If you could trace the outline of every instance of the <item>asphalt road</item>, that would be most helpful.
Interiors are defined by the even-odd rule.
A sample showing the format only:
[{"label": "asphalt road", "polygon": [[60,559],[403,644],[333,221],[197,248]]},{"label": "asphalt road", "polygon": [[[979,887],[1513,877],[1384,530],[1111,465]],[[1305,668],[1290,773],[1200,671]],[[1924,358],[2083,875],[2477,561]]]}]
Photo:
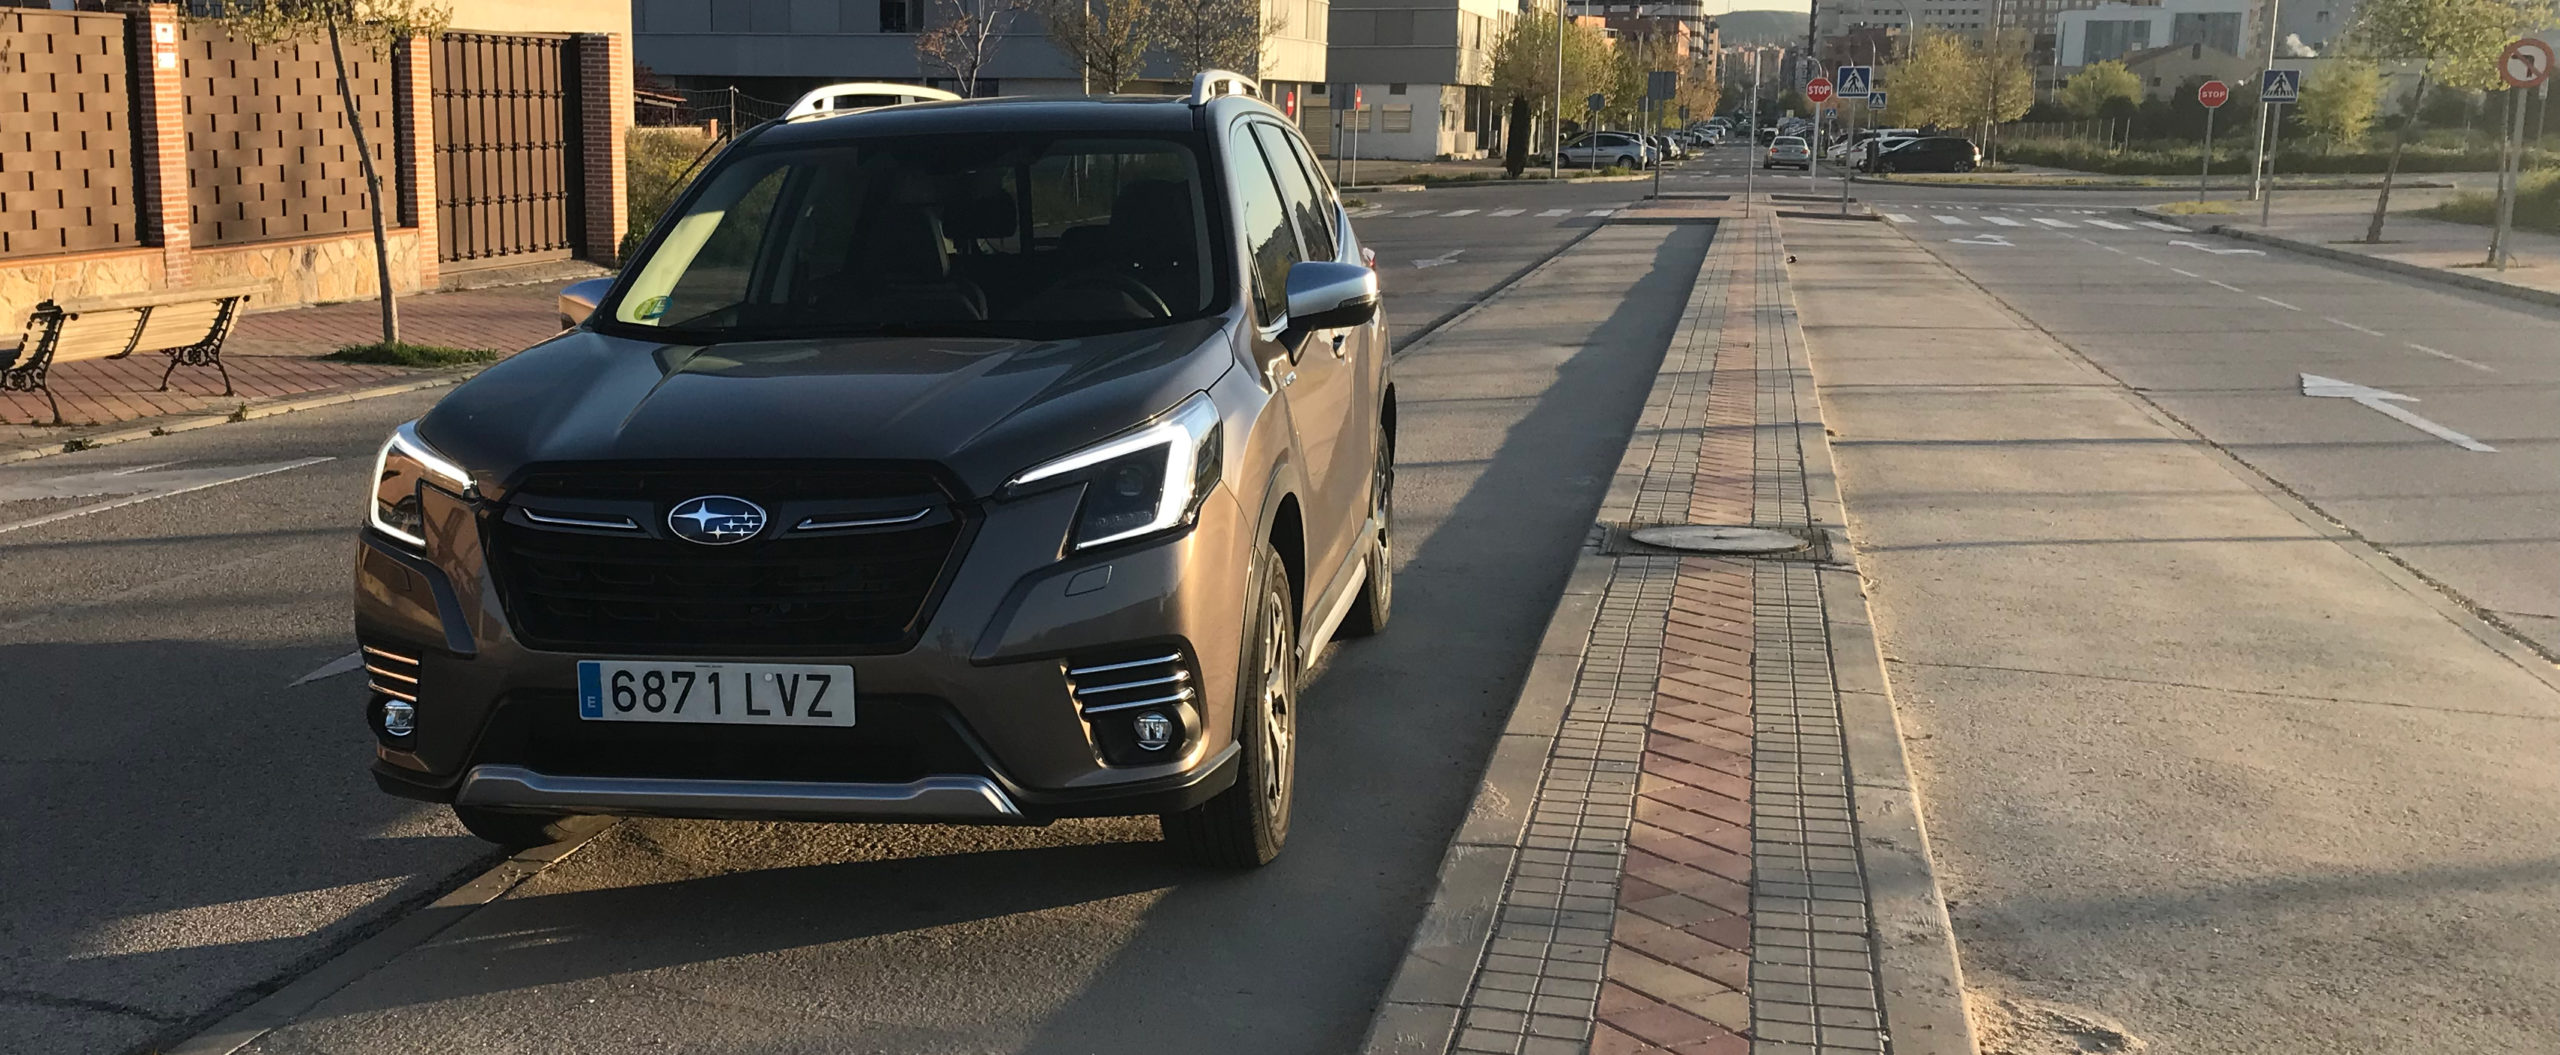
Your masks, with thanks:
[{"label": "asphalt road", "polygon": [[[1643,228],[1594,233],[1564,260],[1401,361],[1403,561],[1397,623],[1384,637],[1337,650],[1307,692],[1299,822],[1284,860],[1254,875],[1211,875],[1176,867],[1157,848],[1152,820],[1069,822],[1038,830],[628,822],[538,881],[261,1044],[260,1050],[1115,1051],[1335,1051],[1354,1043],[1420,912],[1439,857],[1510,703],[1705,249],[1699,229]],[[0,467],[0,779],[13,807],[0,817],[0,1039],[9,1051],[109,1052],[160,1047],[308,969],[491,862],[439,809],[394,801],[371,789],[353,677],[301,681],[345,653],[349,531],[378,437],[434,401],[424,392]],[[1388,284],[1393,319],[1438,296],[1435,318],[1588,230],[1579,216],[1527,230],[1427,219],[1360,221],[1383,263],[1479,250]],[[1534,189],[1587,215],[1596,187]]]},{"label": "asphalt road", "polygon": [[[1976,209],[1886,203],[1908,223],[1785,222],[1805,326],[1851,521],[1986,1053],[2551,1052],[2560,1039],[2560,872],[2553,868],[2560,676],[2516,639],[2464,616],[2456,601],[2506,605],[2549,597],[2554,361],[2539,312],[2293,260],[2139,225],[2138,216],[1969,199]],[[2499,448],[2470,451],[2351,400],[2300,394],[2305,370],[2422,397],[2410,409]],[[2365,540],[2448,585],[2441,591],[2375,553]]]}]

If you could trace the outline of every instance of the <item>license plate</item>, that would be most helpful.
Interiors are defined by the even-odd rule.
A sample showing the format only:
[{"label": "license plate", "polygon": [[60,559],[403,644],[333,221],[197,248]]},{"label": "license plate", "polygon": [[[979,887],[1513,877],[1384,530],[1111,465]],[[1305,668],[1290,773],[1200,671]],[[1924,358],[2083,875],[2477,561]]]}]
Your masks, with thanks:
[{"label": "license plate", "polygon": [[589,661],[578,662],[579,714],[585,720],[690,723],[845,726],[854,725],[854,677],[850,666],[662,661]]}]

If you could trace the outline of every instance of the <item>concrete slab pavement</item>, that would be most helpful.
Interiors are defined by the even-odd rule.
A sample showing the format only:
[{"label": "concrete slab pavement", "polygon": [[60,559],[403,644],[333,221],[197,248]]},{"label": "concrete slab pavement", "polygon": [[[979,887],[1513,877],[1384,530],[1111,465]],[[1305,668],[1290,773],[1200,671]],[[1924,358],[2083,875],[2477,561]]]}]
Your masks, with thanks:
[{"label": "concrete slab pavement", "polygon": [[2560,824],[2560,783],[2546,762],[2560,747],[2560,697],[2548,665],[2175,422],[2167,413],[2016,317],[1890,226],[1786,223],[1812,357],[1859,553],[1987,1051],[2127,1050],[2136,1038],[2156,1052],[2549,1051],[2560,1041]]}]

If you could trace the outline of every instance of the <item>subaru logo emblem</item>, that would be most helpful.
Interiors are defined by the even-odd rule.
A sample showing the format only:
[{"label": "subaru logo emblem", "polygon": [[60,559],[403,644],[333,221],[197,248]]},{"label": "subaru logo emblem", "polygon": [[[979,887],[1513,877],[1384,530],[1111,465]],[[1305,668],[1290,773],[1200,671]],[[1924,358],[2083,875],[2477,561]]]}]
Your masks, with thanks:
[{"label": "subaru logo emblem", "polygon": [[670,513],[667,521],[671,531],[682,540],[707,545],[729,545],[752,539],[762,531],[768,521],[766,511],[754,503],[733,496],[713,495],[694,498],[680,503]]}]

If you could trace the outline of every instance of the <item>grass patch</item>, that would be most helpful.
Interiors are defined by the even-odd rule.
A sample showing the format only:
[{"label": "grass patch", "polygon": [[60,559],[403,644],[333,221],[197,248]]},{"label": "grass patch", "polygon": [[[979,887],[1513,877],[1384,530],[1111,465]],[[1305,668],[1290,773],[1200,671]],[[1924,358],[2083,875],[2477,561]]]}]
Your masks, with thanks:
[{"label": "grass patch", "polygon": [[502,357],[500,352],[489,349],[470,349],[388,342],[345,346],[321,357],[328,361],[406,367],[441,367],[494,362]]},{"label": "grass patch", "polygon": [[2236,214],[2241,210],[2235,203],[2226,201],[2177,201],[2154,206],[2155,211],[2178,215],[2217,215]]},{"label": "grass patch", "polygon": [[[2517,229],[2560,232],[2560,171],[2526,172],[2520,176],[2513,220]],[[2488,191],[2465,191],[2436,206],[2419,211],[2418,215],[2446,221],[2487,226],[2495,223],[2496,195]]]}]

